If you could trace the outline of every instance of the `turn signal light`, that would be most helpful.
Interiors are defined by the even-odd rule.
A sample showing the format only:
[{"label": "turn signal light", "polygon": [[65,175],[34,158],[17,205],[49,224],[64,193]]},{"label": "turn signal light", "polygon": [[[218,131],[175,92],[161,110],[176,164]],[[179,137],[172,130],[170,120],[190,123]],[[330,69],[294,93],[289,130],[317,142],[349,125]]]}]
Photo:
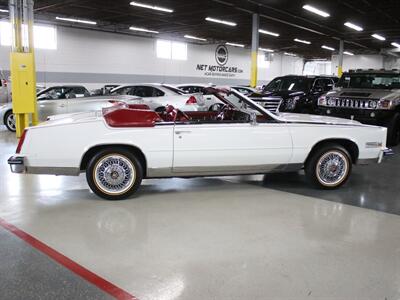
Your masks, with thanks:
[{"label": "turn signal light", "polygon": [[16,154],[20,154],[23,144],[25,140],[26,135],[28,130],[26,129],[25,129],[22,134],[21,136],[16,150]]},{"label": "turn signal light", "polygon": [[197,104],[197,100],[196,97],[192,96],[186,101],[186,104],[191,105]]}]

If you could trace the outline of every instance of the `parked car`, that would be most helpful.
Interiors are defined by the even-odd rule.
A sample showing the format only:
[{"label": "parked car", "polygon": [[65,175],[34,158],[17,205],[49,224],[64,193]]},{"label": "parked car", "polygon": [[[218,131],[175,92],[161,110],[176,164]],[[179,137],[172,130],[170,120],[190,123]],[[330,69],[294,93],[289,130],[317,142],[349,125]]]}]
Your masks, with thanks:
[{"label": "parked car", "polygon": [[[222,102],[216,97],[212,94],[208,93],[207,90],[210,87],[216,87],[215,85],[211,84],[200,84],[196,83],[198,84],[182,84],[176,85],[176,87],[188,93],[202,93],[207,107],[211,110],[213,106],[217,104],[222,104]],[[240,86],[231,86],[230,88],[234,89],[243,94],[247,96],[256,92],[256,89],[250,88],[252,87]]]},{"label": "parked car", "polygon": [[234,89],[239,92],[246,96],[248,96],[257,92],[258,91],[254,88],[246,86],[231,86],[232,89]]},{"label": "parked car", "polygon": [[349,178],[353,164],[380,162],[386,150],[386,128],[363,125],[357,121],[313,115],[282,113],[278,117],[237,91],[233,90],[226,94],[215,90],[215,96],[226,105],[216,111],[184,112],[169,105],[164,112],[157,113],[151,110],[133,109],[128,106],[118,106],[98,112],[75,114],[62,119],[50,121],[24,131],[15,154],[8,161],[14,173],[77,175],[85,171],[88,185],[98,196],[111,200],[125,199],[137,191],[143,178],[186,177],[203,176],[251,174],[294,171],[304,168],[308,179],[319,188],[333,189],[343,185]]},{"label": "parked car", "polygon": [[2,71],[0,71],[0,104],[10,102],[10,89],[8,85],[8,81],[6,78],[6,77]]},{"label": "parked car", "polygon": [[[107,96],[93,97],[49,99],[49,97],[45,96],[50,94],[45,93],[43,97],[38,97],[37,101],[39,118],[40,121],[46,121],[49,116],[58,115],[76,112],[80,112],[98,110],[104,107],[109,107],[114,105],[119,102],[128,102],[135,101],[135,103],[140,103],[144,102],[137,97],[129,96]],[[12,110],[12,103],[8,103],[0,106],[0,125],[5,125],[9,131],[15,132],[16,128],[15,119]]]},{"label": "parked car", "polygon": [[153,83],[151,84],[139,84],[123,85],[111,90],[110,95],[130,95],[140,97],[153,109],[157,111],[161,111],[164,110],[166,105],[171,105],[184,111],[201,111],[206,110],[205,102],[201,93],[192,93],[188,94],[184,91],[170,85]]},{"label": "parked car", "polygon": [[359,70],[348,72],[343,74],[335,89],[323,96],[319,100],[319,107],[322,114],[357,120],[367,124],[380,125],[388,128],[388,132],[387,140],[389,145],[397,145],[400,141],[400,72],[391,70]]},{"label": "parked car", "polygon": [[266,85],[261,93],[255,93],[249,96],[250,98],[267,109],[272,112],[284,112],[307,113],[312,113],[316,112],[318,98],[323,94],[333,89],[335,82],[335,77],[323,76],[311,76],[289,75],[276,78]]},{"label": "parked car", "polygon": [[109,95],[111,91],[112,90],[120,86],[119,84],[108,84],[106,85],[105,85],[99,89],[98,89],[91,91],[91,95],[94,96],[98,96]]}]

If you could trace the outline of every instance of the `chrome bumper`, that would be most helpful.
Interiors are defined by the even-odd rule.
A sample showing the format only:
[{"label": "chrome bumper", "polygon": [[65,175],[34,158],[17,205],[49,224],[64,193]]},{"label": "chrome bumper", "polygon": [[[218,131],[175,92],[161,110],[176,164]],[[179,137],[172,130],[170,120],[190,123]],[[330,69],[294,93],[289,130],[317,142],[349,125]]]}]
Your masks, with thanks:
[{"label": "chrome bumper", "polygon": [[387,149],[381,150],[378,160],[378,163],[381,163],[383,160],[383,158],[389,156],[394,155],[394,151],[392,149],[388,148],[385,148]]},{"label": "chrome bumper", "polygon": [[8,159],[8,163],[10,166],[11,172],[15,173],[19,173],[19,174],[27,172],[24,164],[24,157],[14,156],[13,156]]}]

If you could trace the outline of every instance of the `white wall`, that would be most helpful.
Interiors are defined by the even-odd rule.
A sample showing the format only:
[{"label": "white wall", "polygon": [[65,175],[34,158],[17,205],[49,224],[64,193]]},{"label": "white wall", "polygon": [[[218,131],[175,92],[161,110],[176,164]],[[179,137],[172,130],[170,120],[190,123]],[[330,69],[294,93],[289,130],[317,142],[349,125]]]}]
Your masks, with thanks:
[{"label": "white wall", "polygon": [[[344,55],[343,64],[343,71],[347,71],[350,69],[379,69],[384,68],[384,57],[381,55],[353,55],[355,56]],[[332,71],[337,75],[338,65],[338,56],[333,54],[332,59]]]},{"label": "white wall", "polygon": [[[212,82],[218,84],[248,84],[250,76],[250,49],[229,47],[229,60],[227,65],[243,70],[243,73],[232,74],[228,77],[224,76],[206,76],[204,71],[195,70],[198,64],[216,65],[215,56],[216,45],[202,45],[188,44],[188,61],[181,61],[161,59],[156,58],[155,39],[136,37],[126,35],[87,30],[76,29],[65,27],[57,27],[58,50],[36,50],[36,59],[37,79],[38,83],[48,86],[54,84],[64,83],[73,84],[84,84],[90,88],[95,88],[107,83],[161,82],[171,83],[192,82]],[[302,74],[303,59],[275,54],[271,63],[267,69],[259,68],[259,84],[265,83],[277,76],[289,74]],[[0,46],[0,70],[9,70],[9,47]]]}]

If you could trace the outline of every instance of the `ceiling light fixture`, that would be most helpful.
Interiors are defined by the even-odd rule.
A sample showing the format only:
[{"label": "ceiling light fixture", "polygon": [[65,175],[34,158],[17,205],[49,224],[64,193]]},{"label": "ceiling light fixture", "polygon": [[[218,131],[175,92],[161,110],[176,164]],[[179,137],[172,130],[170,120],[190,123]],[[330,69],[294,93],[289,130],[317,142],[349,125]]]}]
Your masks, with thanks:
[{"label": "ceiling light fixture", "polygon": [[272,53],[275,51],[273,49],[263,48],[260,47],[259,50],[262,51]]},{"label": "ceiling light fixture", "polygon": [[273,36],[278,37],[280,36],[280,34],[265,30],[261,29],[259,29],[259,33],[260,33]]},{"label": "ceiling light fixture", "polygon": [[70,22],[80,23],[92,25],[96,25],[98,23],[94,21],[92,21],[84,20],[72,18],[56,17],[57,21],[58,20]]},{"label": "ceiling light fixture", "polygon": [[0,9],[0,12],[7,13],[10,11],[6,9]]},{"label": "ceiling light fixture", "polygon": [[129,3],[131,4],[129,5],[144,8],[150,9],[154,10],[159,11],[170,13],[174,12],[174,10],[167,8],[151,5],[137,2],[133,1]]},{"label": "ceiling light fixture", "polygon": [[208,17],[204,19],[207,21],[221,24],[222,24],[230,26],[237,26],[237,24],[233,22],[229,21],[222,20],[209,17]]},{"label": "ceiling light fixture", "polygon": [[363,31],[363,28],[357,25],[350,22],[347,22],[343,24],[348,27],[357,31]]},{"label": "ceiling light fixture", "polygon": [[207,39],[203,38],[196,37],[191,35],[184,35],[184,38],[196,40],[203,41],[207,41]]},{"label": "ceiling light fixture", "polygon": [[322,45],[321,48],[332,51],[336,50],[335,49],[331,47],[324,45]]},{"label": "ceiling light fixture", "polygon": [[297,57],[297,55],[293,53],[285,52],[284,51],[284,55],[295,57]]},{"label": "ceiling light fixture", "polygon": [[295,38],[294,41],[297,42],[305,44],[309,44],[308,45],[312,43],[308,41]]},{"label": "ceiling light fixture", "polygon": [[370,36],[375,37],[373,38],[383,41],[387,40],[386,39],[386,38],[378,34],[373,34]]},{"label": "ceiling light fixture", "polygon": [[129,30],[142,32],[153,33],[157,34],[159,33],[158,31],[150,30],[143,28],[141,28],[132,26],[128,28],[131,29]]},{"label": "ceiling light fixture", "polygon": [[349,55],[351,56],[355,55],[353,53],[348,51],[344,51],[343,54]]},{"label": "ceiling light fixture", "polygon": [[244,48],[245,46],[246,45],[236,43],[226,42],[226,45],[230,45],[231,46]]},{"label": "ceiling light fixture", "polygon": [[395,47],[400,48],[400,44],[395,42],[392,42],[391,45]]},{"label": "ceiling light fixture", "polygon": [[321,16],[326,18],[330,16],[330,14],[326,12],[316,8],[310,5],[304,5],[303,8],[304,9]]}]

